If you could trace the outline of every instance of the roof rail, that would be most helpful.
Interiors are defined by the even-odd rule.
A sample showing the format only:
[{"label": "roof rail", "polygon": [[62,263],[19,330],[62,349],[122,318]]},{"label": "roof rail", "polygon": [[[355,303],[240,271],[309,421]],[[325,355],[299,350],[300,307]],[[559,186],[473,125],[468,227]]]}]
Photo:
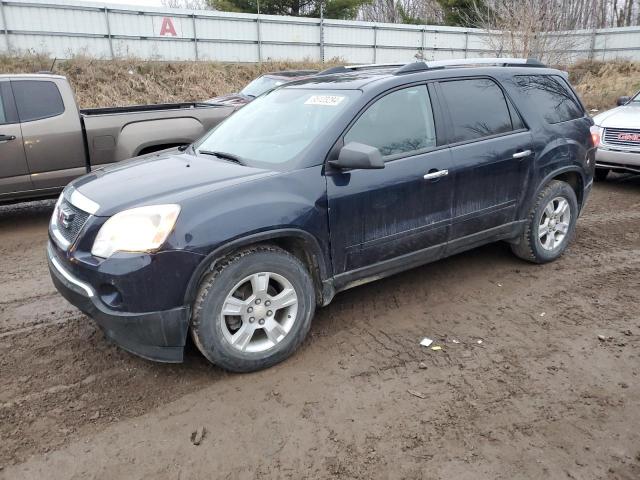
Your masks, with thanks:
[{"label": "roof rail", "polygon": [[325,75],[343,73],[352,72],[362,70],[380,69],[389,68],[399,68],[405,66],[405,63],[383,63],[379,64],[371,64],[353,65],[339,66],[331,67],[320,72],[316,75]]},{"label": "roof rail", "polygon": [[395,74],[402,74],[434,69],[450,67],[485,65],[504,66],[502,67],[514,66],[537,67],[545,67],[546,65],[536,59],[531,58],[527,59],[523,58],[492,58],[480,57],[478,58],[454,59],[450,60],[430,61],[418,61],[407,64],[396,70]]}]

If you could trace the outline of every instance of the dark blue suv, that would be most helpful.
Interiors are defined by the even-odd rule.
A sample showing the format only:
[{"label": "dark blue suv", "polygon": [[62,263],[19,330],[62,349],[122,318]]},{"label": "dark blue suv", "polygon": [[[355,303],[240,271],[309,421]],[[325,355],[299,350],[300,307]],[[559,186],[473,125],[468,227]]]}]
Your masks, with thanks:
[{"label": "dark blue suv", "polygon": [[594,170],[594,141],[591,120],[561,71],[546,68],[537,61],[513,59],[479,59],[447,62],[416,62],[401,66],[340,67],[269,91],[222,123],[195,144],[94,171],[69,185],[59,199],[51,221],[48,254],[52,279],[62,295],[96,321],[106,335],[128,351],[156,361],[180,362],[189,332],[200,351],[212,362],[231,371],[250,371],[270,366],[290,356],[304,339],[317,306],[327,305],[337,292],[493,241],[506,240],[516,255],[535,264],[551,261],[561,256],[574,235],[576,221],[591,189]]}]

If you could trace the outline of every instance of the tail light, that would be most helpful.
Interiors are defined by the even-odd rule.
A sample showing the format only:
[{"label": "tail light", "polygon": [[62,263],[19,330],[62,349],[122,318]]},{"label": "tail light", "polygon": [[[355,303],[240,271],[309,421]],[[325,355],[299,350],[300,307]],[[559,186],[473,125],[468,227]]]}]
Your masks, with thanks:
[{"label": "tail light", "polygon": [[597,147],[600,145],[601,141],[601,137],[603,129],[598,126],[594,125],[590,127],[591,139],[593,147]]}]

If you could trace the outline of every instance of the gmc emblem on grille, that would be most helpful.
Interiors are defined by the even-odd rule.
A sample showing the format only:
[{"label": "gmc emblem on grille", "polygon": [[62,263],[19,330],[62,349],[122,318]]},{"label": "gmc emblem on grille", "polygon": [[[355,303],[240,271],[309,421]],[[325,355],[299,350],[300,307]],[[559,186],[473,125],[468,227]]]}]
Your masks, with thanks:
[{"label": "gmc emblem on grille", "polygon": [[623,141],[625,141],[640,142],[640,134],[636,133],[619,133],[618,136],[618,140]]},{"label": "gmc emblem on grille", "polygon": [[59,208],[58,217],[58,223],[64,227],[65,229],[69,229],[75,217],[75,213],[71,210],[66,207],[67,206],[63,206]]}]

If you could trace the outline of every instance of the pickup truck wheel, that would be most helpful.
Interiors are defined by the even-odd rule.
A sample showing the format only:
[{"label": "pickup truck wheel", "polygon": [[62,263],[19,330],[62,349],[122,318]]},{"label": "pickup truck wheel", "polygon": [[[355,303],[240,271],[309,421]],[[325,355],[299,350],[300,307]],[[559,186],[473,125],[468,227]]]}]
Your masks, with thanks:
[{"label": "pickup truck wheel", "polygon": [[536,263],[546,263],[554,260],[561,256],[574,236],[578,212],[577,198],[571,186],[564,182],[554,180],[540,191],[528,216],[525,228],[517,243],[510,245],[514,254],[522,259]]},{"label": "pickup truck wheel", "polygon": [[596,167],[594,176],[596,181],[602,181],[606,180],[607,177],[610,172],[610,169],[606,168],[597,168]]},{"label": "pickup truck wheel", "polygon": [[205,357],[213,363],[227,370],[237,372],[249,372],[269,367],[289,357],[303,341],[309,329],[315,309],[315,292],[313,282],[304,264],[294,256],[279,248],[267,246],[261,246],[239,252],[226,259],[202,280],[194,306],[191,331],[194,342]]}]

